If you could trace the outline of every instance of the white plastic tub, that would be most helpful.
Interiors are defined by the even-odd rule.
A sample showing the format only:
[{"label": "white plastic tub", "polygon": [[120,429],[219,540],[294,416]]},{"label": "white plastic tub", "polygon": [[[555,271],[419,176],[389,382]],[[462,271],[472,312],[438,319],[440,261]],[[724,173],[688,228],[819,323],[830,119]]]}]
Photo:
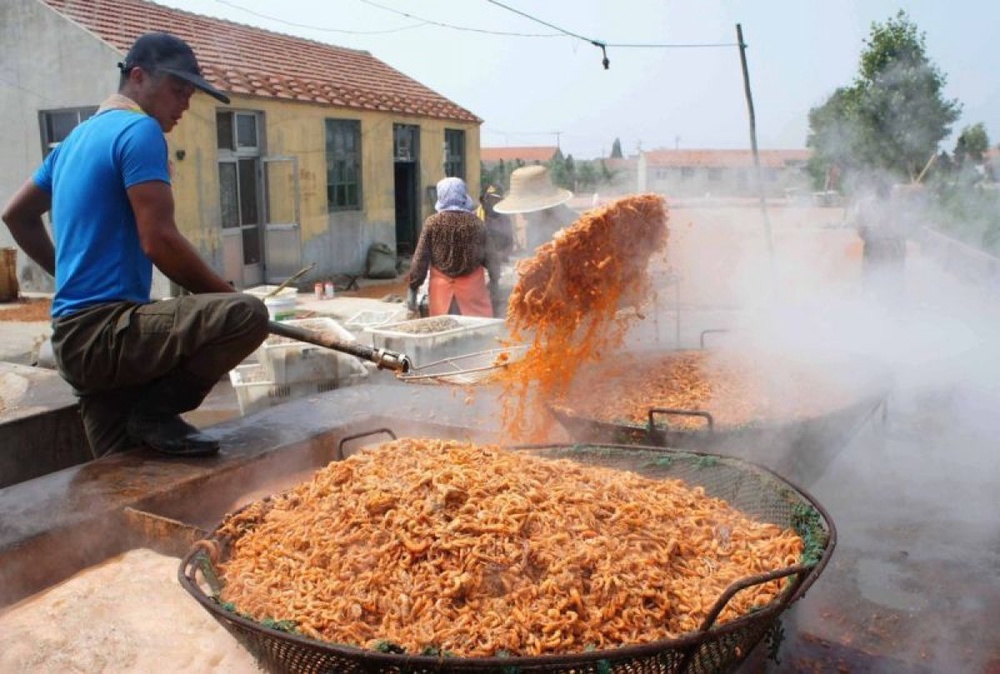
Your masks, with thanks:
[{"label": "white plastic tub", "polygon": [[[320,381],[336,381],[353,377],[360,371],[366,371],[363,362],[354,356],[323,347],[271,334],[256,351],[258,362],[263,366],[266,379],[281,385]],[[342,341],[355,341],[354,335],[332,318],[322,317],[284,321],[289,325],[328,335]]]},{"label": "white plastic tub", "polygon": [[505,334],[505,323],[503,319],[462,316],[435,316],[379,326],[370,329],[373,346],[404,353],[410,358],[415,367],[445,359],[497,348]]},{"label": "white plastic tub", "polygon": [[267,296],[272,292],[277,289],[278,285],[263,285],[244,290],[245,293],[255,296],[262,300],[267,308],[270,319],[283,321],[294,319],[298,292],[295,287],[288,287],[281,290],[271,297]]},{"label": "white plastic tub", "polygon": [[229,372],[231,383],[236,394],[241,414],[246,415],[299,398],[365,382],[369,371],[360,363],[353,374],[332,379],[316,380],[285,384],[280,384],[269,379],[262,364],[248,364],[238,366]]}]

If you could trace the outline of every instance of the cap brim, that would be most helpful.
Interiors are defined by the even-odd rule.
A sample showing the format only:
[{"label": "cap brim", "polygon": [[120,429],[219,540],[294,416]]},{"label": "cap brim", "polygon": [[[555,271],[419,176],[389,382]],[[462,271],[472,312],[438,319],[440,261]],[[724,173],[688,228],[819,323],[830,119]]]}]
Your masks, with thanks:
[{"label": "cap brim", "polygon": [[574,196],[570,190],[559,188],[558,193],[553,195],[520,197],[516,195],[511,195],[494,205],[494,211],[503,214],[515,214],[528,213],[551,208],[569,201]]},{"label": "cap brim", "polygon": [[230,98],[225,94],[211,85],[203,78],[197,75],[190,73],[167,68],[161,68],[161,70],[181,79],[189,83],[193,86],[223,103],[230,104]]}]

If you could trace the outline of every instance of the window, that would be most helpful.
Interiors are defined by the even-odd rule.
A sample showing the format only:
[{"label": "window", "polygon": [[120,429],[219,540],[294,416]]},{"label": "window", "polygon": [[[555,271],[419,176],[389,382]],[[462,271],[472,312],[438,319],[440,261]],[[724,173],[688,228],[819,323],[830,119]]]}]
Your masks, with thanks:
[{"label": "window", "polygon": [[47,111],[41,111],[40,116],[41,133],[43,156],[47,156],[58,144],[64,140],[75,127],[95,114],[97,110],[96,106]]},{"label": "window", "polygon": [[464,180],[466,176],[465,173],[465,130],[445,129],[444,167],[445,177],[458,177]]},{"label": "window", "polygon": [[394,124],[393,128],[394,146],[393,150],[394,154],[394,160],[397,162],[417,162],[418,150],[419,127],[414,125]]},{"label": "window", "polygon": [[258,117],[257,113],[249,112],[218,111],[216,115],[217,125],[217,148],[221,150],[228,150],[236,152],[256,151],[259,147]]},{"label": "window", "polygon": [[327,194],[329,211],[346,210],[360,210],[362,201],[361,166],[361,125],[360,120],[326,119]]}]

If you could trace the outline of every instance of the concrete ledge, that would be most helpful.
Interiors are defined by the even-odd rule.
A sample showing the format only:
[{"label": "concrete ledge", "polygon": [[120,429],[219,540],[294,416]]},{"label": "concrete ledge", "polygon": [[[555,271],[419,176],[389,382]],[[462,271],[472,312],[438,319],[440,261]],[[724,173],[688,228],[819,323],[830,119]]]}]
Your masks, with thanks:
[{"label": "concrete ledge", "polygon": [[77,400],[69,386],[55,371],[0,361],[0,488],[83,463],[92,459],[79,413]]}]

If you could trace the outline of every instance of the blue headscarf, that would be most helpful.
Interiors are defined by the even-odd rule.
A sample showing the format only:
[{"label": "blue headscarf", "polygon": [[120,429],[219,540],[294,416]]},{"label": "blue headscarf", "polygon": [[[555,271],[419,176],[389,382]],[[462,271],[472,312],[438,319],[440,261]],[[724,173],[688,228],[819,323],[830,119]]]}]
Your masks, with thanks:
[{"label": "blue headscarf", "polygon": [[474,203],[467,191],[465,182],[461,179],[456,177],[447,177],[437,183],[437,200],[435,206],[436,212],[449,211],[460,211],[473,212]]}]

